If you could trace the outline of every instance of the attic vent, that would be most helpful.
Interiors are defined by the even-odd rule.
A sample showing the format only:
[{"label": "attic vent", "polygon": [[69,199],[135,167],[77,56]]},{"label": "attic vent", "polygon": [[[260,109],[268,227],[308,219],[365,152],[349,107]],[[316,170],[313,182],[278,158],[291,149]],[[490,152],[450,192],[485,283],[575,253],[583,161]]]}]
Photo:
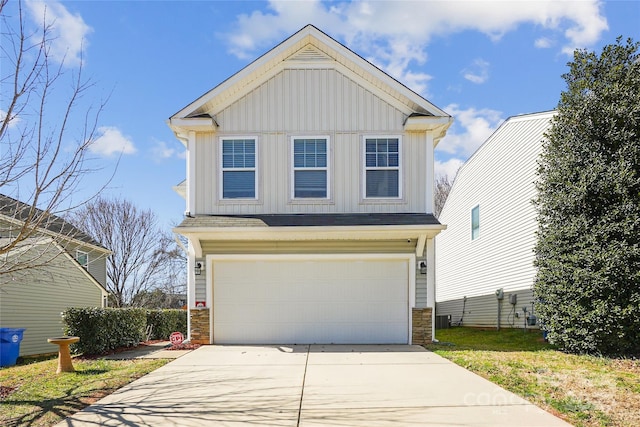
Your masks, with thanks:
[{"label": "attic vent", "polygon": [[309,44],[303,48],[292,55],[288,60],[293,61],[328,61],[333,59]]}]

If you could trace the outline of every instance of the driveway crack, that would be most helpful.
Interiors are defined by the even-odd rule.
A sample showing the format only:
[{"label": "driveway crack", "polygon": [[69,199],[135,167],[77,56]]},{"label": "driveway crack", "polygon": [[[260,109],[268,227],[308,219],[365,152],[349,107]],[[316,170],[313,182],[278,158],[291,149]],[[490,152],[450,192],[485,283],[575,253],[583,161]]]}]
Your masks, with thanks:
[{"label": "driveway crack", "polygon": [[297,423],[296,426],[299,427],[301,418],[301,412],[304,394],[305,383],[309,357],[310,349],[310,345],[308,345],[307,348],[307,354],[305,362],[305,367],[303,377],[301,393],[299,406]]}]

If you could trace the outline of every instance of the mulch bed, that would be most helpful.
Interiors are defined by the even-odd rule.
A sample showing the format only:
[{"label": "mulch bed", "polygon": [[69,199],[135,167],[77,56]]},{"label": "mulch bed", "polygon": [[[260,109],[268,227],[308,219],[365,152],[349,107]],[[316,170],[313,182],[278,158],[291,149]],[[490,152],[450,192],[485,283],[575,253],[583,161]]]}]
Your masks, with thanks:
[{"label": "mulch bed", "polygon": [[168,350],[193,350],[198,348],[202,345],[198,344],[186,343],[183,343],[179,344],[175,344],[165,349]]}]

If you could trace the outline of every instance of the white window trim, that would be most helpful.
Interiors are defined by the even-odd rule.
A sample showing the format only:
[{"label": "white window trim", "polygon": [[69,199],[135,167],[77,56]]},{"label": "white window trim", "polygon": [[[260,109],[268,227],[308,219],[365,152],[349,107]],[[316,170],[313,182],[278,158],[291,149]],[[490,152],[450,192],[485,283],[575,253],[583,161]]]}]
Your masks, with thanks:
[{"label": "white window trim", "polygon": [[[290,199],[293,201],[309,201],[320,200],[325,201],[331,199],[331,176],[332,172],[331,165],[331,145],[329,135],[296,135],[290,137]],[[323,168],[319,167],[315,167],[311,168],[303,167],[296,168],[294,160],[294,141],[297,139],[324,139],[326,142],[326,146],[327,166]],[[327,175],[326,186],[326,197],[316,198],[307,198],[295,197],[295,170],[325,170]]]},{"label": "white window trim", "polygon": [[[258,138],[255,136],[219,136],[218,153],[218,180],[219,184],[218,187],[219,195],[218,199],[227,203],[236,201],[240,202],[253,201],[259,200],[259,149]],[[231,140],[253,140],[255,145],[255,164],[254,168],[223,168],[223,142]],[[251,198],[224,198],[224,186],[223,175],[225,171],[254,171],[254,179],[255,197]]]},{"label": "white window trim", "polygon": [[[85,251],[77,250],[76,251],[76,256],[75,258],[81,266],[87,270],[88,270],[89,260],[89,253]],[[81,255],[87,256],[86,257],[86,265],[83,265],[81,262],[80,264],[79,257]]]},{"label": "white window trim", "polygon": [[[362,200],[366,201],[387,200],[397,201],[403,199],[403,178],[404,174],[403,167],[403,155],[404,157],[402,135],[363,135],[361,143],[361,160],[362,168],[361,173],[362,189]],[[397,167],[382,167],[368,168],[366,165],[366,139],[389,139],[392,138],[398,138],[398,187],[398,197],[367,197],[366,190],[366,172],[369,170],[395,170]]]}]

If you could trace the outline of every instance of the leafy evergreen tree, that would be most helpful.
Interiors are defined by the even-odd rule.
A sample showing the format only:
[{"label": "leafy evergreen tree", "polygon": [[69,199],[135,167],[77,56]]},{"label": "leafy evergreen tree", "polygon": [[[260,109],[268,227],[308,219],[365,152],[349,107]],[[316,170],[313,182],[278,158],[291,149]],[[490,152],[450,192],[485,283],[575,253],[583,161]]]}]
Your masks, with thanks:
[{"label": "leafy evergreen tree", "polygon": [[535,251],[538,271],[533,291],[539,300],[537,312],[551,340],[568,352],[610,355],[640,355],[640,44],[628,39],[625,45],[619,37],[616,43],[605,47],[600,55],[582,50],[576,51],[568,73],[563,76],[568,88],[562,94],[539,162],[536,204],[539,224],[538,239]]}]

